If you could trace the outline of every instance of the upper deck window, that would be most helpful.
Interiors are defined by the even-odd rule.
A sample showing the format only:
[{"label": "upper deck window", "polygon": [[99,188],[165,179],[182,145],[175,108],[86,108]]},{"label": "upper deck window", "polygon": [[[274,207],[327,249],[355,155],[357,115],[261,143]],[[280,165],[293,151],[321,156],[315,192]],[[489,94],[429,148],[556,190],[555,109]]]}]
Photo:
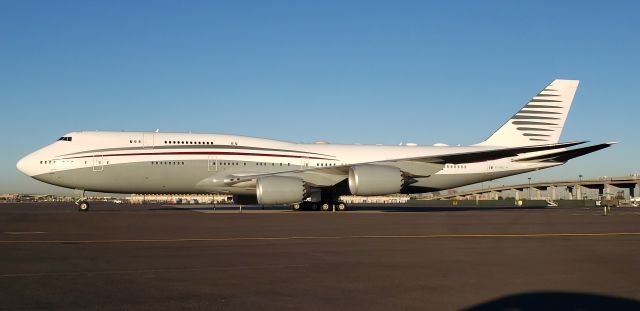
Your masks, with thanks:
[{"label": "upper deck window", "polygon": [[59,141],[72,141],[72,137],[62,137],[57,140]]}]

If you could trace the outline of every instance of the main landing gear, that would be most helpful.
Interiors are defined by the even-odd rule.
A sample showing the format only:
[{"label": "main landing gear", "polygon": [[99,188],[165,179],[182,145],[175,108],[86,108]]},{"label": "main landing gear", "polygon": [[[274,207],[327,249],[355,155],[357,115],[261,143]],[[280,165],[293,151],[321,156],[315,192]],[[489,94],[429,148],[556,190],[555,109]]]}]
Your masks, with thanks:
[{"label": "main landing gear", "polygon": [[320,210],[323,211],[332,211],[335,206],[335,211],[345,211],[347,208],[346,204],[342,202],[314,202],[304,201],[300,203],[296,203],[291,205],[291,209],[294,211],[309,211],[307,210],[316,211]]},{"label": "main landing gear", "polygon": [[317,211],[319,208],[319,204],[315,202],[304,201],[299,203],[295,203],[291,205],[291,209],[294,211],[305,211],[310,210]]},{"label": "main landing gear", "polygon": [[88,200],[85,196],[85,192],[83,189],[81,197],[74,203],[78,206],[78,210],[84,212],[88,211],[90,206],[88,202]]}]

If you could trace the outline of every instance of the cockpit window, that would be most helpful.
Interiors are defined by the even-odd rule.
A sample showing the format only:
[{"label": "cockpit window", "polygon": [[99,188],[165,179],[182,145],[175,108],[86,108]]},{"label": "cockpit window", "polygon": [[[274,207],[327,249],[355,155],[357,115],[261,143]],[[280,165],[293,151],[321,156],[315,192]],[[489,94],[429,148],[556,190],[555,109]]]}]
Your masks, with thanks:
[{"label": "cockpit window", "polygon": [[57,140],[59,141],[72,141],[72,137],[62,137]]}]

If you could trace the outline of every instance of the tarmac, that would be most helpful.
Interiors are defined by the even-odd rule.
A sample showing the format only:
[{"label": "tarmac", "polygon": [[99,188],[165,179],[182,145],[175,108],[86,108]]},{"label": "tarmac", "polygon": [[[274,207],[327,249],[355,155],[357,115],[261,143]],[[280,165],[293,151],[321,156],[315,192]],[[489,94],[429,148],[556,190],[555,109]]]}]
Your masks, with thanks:
[{"label": "tarmac", "polygon": [[94,203],[90,212],[80,212],[70,203],[0,203],[0,310],[33,309],[60,310],[169,310],[182,309],[215,310],[461,310],[553,309],[574,310],[640,310],[640,208],[614,208],[607,217],[596,208],[477,208],[389,206],[363,206],[344,212],[295,212],[277,208],[246,207],[241,214],[237,208],[189,207]]}]

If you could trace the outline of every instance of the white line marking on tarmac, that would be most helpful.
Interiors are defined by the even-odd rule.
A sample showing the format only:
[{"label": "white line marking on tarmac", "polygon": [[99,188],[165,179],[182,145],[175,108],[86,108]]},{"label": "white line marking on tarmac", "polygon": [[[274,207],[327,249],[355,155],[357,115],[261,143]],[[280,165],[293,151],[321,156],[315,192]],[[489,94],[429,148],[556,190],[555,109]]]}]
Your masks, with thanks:
[{"label": "white line marking on tarmac", "polygon": [[640,232],[611,232],[607,233],[542,233],[520,234],[439,234],[417,235],[357,235],[335,236],[294,236],[272,237],[235,237],[201,238],[152,239],[118,239],[96,240],[0,240],[0,244],[5,244],[52,243],[85,244],[114,243],[147,243],[180,242],[209,242],[232,241],[267,241],[290,240],[330,240],[353,239],[425,239],[448,238],[539,238],[562,237],[601,237],[624,236],[640,236]]},{"label": "white line marking on tarmac", "polygon": [[21,235],[38,234],[44,234],[48,232],[32,231],[26,231],[24,232],[4,232],[5,234],[16,235]]}]

